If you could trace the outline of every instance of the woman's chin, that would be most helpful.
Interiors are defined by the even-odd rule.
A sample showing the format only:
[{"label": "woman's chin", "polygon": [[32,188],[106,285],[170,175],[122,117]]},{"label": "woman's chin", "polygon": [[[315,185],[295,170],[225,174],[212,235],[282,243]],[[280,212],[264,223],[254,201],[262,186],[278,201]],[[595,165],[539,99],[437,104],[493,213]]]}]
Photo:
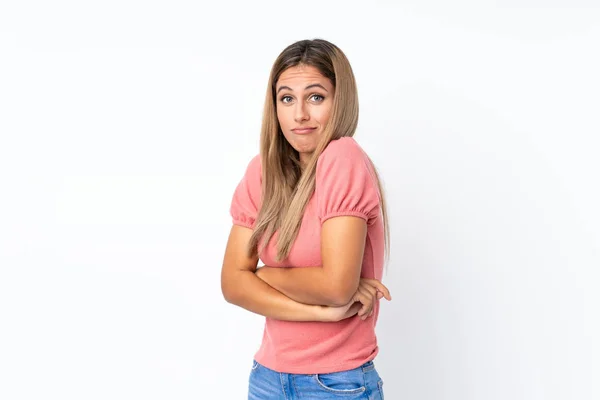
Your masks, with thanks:
[{"label": "woman's chin", "polygon": [[317,143],[315,136],[311,138],[302,136],[301,137],[293,139],[290,143],[295,150],[301,153],[306,152],[310,153],[314,151],[316,147]]},{"label": "woman's chin", "polygon": [[299,154],[309,155],[313,153],[314,152],[316,147],[311,145],[312,146],[293,146],[296,151],[298,151]]}]

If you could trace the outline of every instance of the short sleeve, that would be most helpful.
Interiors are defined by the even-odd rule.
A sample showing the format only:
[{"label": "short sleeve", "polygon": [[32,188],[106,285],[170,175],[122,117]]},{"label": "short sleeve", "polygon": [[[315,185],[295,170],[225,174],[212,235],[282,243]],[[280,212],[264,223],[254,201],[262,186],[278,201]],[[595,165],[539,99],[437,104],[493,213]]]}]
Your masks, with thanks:
[{"label": "short sleeve", "polygon": [[242,226],[253,229],[258,213],[260,203],[262,176],[260,155],[256,155],[249,163],[243,177],[235,189],[231,203],[230,210],[230,214],[232,218],[233,224]]},{"label": "short sleeve", "polygon": [[332,217],[341,216],[355,216],[363,218],[369,224],[379,217],[380,209],[380,196],[377,181],[369,159],[357,142],[352,137],[343,137],[331,142],[320,156],[317,165],[315,190],[317,198],[319,216],[321,223]]}]

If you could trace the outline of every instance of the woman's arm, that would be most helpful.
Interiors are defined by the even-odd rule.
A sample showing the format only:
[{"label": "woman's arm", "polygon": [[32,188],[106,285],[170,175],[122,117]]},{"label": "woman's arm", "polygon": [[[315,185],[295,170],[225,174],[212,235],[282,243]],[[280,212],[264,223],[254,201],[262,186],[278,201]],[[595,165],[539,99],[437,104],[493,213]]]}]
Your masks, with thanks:
[{"label": "woman's arm", "polygon": [[224,297],[228,302],[234,304],[254,313],[281,320],[296,321],[332,321],[332,311],[323,306],[303,304],[293,300],[273,288],[255,275],[258,257],[249,258],[245,251],[253,230],[233,224],[229,237],[223,263],[221,277],[221,286]]},{"label": "woman's arm", "polygon": [[[323,223],[321,231],[321,245],[322,267],[282,268],[261,268],[256,272],[259,278],[288,297],[302,303],[314,305],[341,306],[351,301],[359,286],[367,229],[366,221],[360,217],[346,216],[341,216],[328,219]],[[390,296],[388,291],[386,297]]]}]

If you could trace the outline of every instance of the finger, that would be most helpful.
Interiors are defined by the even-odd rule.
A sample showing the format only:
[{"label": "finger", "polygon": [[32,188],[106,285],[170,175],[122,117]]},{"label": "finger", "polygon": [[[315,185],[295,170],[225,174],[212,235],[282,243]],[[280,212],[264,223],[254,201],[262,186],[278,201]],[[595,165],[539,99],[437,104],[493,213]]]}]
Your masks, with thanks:
[{"label": "finger", "polygon": [[368,291],[372,303],[369,312],[371,312],[376,302],[381,298],[382,294],[378,292],[376,288],[372,286],[367,283],[365,283],[358,287],[363,290],[363,294],[365,290],[367,293]]},{"label": "finger", "polygon": [[357,314],[360,308],[361,304],[359,303],[354,303],[352,307],[351,307],[349,311],[348,316],[352,316]]},{"label": "finger", "polygon": [[359,285],[359,288],[363,288],[363,289],[368,291],[371,295],[371,296],[375,298],[377,294],[377,290],[378,291],[376,287],[372,285],[367,282],[363,282],[363,283]]},{"label": "finger", "polygon": [[367,299],[361,291],[357,290],[357,291],[354,297],[355,301],[359,303],[360,305],[360,309],[358,312],[359,316],[363,315],[369,311],[368,305],[368,301]]},{"label": "finger", "polygon": [[360,307],[360,303],[353,303],[346,312],[345,315],[340,319],[342,320],[353,316],[356,315]]},{"label": "finger", "polygon": [[363,286],[359,286],[360,287],[356,290],[358,291],[364,299],[370,303],[374,303],[373,302],[376,296],[376,291]]},{"label": "finger", "polygon": [[361,295],[362,296],[360,297],[364,299],[364,305],[362,309],[361,310],[361,317],[363,317],[363,320],[367,318],[368,315],[371,311],[374,303],[373,296],[370,292],[362,287],[359,287],[358,291]]},{"label": "finger", "polygon": [[374,286],[377,290],[381,292],[387,300],[392,300],[391,295],[387,287],[384,285],[379,281],[375,279],[365,279],[366,283],[367,283],[372,286]]},{"label": "finger", "polygon": [[374,287],[366,285],[358,288],[363,291],[362,292],[362,293],[369,296],[371,300],[372,306],[378,299],[377,295],[379,293]]},{"label": "finger", "polygon": [[389,300],[393,299],[392,298],[392,294],[391,296],[389,289],[382,283],[375,279],[373,279],[370,283],[376,288],[378,292],[382,293],[385,298]]},{"label": "finger", "polygon": [[363,289],[367,290],[372,297],[372,304],[371,309],[377,301],[384,295],[380,292],[374,287],[369,285],[370,284],[366,284],[359,287]]},{"label": "finger", "polygon": [[369,302],[367,297],[359,290],[358,289],[354,297],[354,298],[356,302],[360,303],[361,306],[359,312],[357,313],[361,316],[368,312],[369,310]]},{"label": "finger", "polygon": [[367,286],[375,288],[377,290],[385,288],[385,285],[384,285],[379,281],[375,279],[361,278],[361,279],[360,283],[365,286]]}]

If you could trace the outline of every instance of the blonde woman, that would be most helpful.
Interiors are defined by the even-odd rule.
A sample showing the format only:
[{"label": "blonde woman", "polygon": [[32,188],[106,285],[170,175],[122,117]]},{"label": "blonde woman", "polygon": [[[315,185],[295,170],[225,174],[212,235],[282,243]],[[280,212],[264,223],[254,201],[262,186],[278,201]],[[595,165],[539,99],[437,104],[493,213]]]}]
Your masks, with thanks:
[{"label": "blonde woman", "polygon": [[[353,137],[358,121],[358,98],[354,76],[347,58],[337,46],[325,40],[316,39],[296,42],[284,49],[275,61],[270,75],[264,108],[259,154],[252,159],[234,193],[230,210],[233,222],[225,253],[221,276],[222,292],[228,302],[266,317],[262,343],[254,358],[249,379],[249,399],[383,399],[382,381],[373,362],[379,351],[375,331],[381,297],[391,300],[388,290],[381,282],[385,253],[389,252],[389,236],[385,203],[378,175],[370,159]],[[265,265],[257,269],[259,258]]]}]

